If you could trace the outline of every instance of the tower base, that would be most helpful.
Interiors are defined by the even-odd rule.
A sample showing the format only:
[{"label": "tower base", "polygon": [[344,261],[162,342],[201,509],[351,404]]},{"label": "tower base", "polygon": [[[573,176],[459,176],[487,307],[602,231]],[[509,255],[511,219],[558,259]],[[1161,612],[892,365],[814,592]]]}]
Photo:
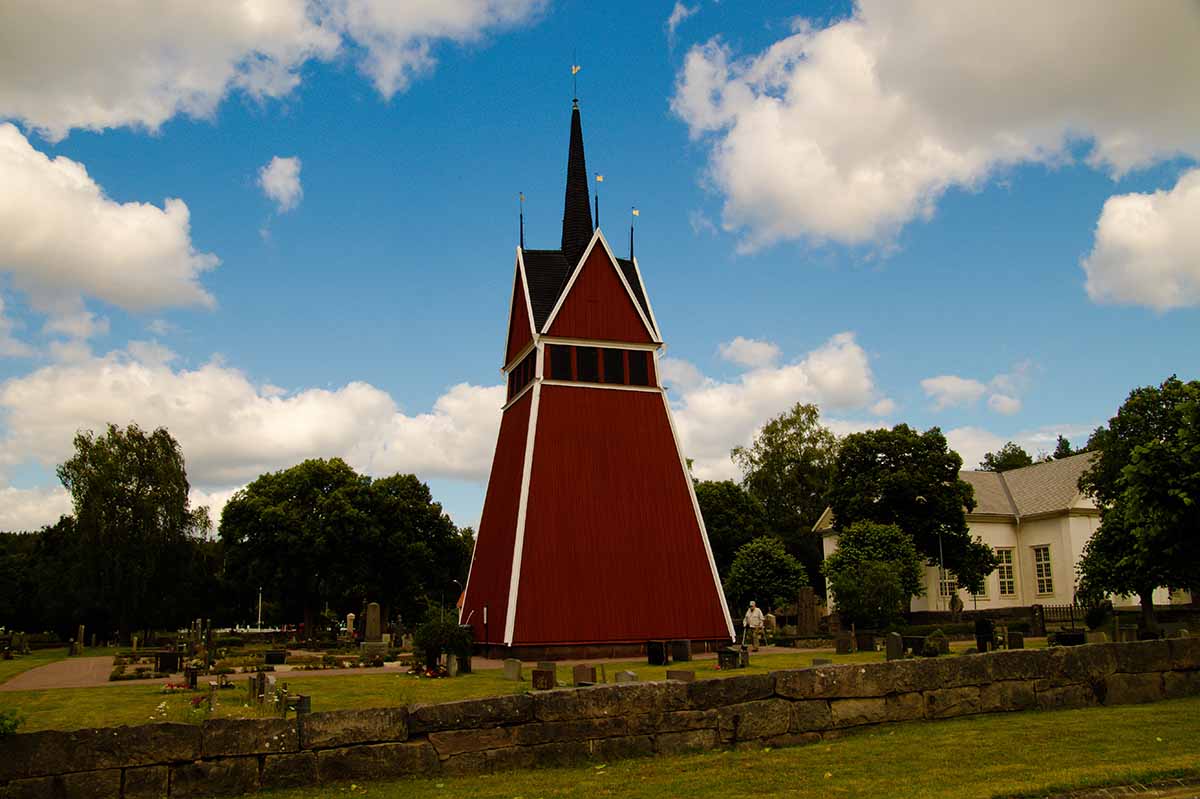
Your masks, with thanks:
[{"label": "tower base", "polygon": [[[645,659],[647,655],[647,642],[586,643],[551,645],[511,645],[475,643],[474,655],[491,659],[518,659],[524,661],[545,661],[611,659]],[[730,639],[691,640],[691,650],[693,654],[712,653],[732,643]]]}]

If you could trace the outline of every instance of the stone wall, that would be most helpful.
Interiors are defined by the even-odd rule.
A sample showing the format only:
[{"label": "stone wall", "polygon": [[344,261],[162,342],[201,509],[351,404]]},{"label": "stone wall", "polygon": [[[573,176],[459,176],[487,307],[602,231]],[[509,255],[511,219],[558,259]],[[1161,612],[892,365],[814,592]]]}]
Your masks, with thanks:
[{"label": "stone wall", "polygon": [[231,795],[267,788],[420,775],[477,773],[729,747],[802,744],[857,726],[985,713],[1154,701],[1200,694],[1200,637],[1159,641],[1011,651],[990,654],[820,667],[692,682],[648,682],[565,689],[418,707],[314,713],[299,722],[274,719],[208,721],[201,725],[167,724],[60,732],[26,733],[0,739],[0,798],[181,797]]}]

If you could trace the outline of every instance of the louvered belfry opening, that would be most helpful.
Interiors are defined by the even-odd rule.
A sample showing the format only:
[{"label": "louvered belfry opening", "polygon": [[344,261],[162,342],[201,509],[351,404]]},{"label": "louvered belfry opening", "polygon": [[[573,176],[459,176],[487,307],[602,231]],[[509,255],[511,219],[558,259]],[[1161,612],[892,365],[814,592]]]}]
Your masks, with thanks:
[{"label": "louvered belfry opening", "polygon": [[576,265],[591,239],[593,232],[593,226],[587,176],[580,111],[576,100],[572,110],[567,176],[562,227],[561,249],[571,268]]}]

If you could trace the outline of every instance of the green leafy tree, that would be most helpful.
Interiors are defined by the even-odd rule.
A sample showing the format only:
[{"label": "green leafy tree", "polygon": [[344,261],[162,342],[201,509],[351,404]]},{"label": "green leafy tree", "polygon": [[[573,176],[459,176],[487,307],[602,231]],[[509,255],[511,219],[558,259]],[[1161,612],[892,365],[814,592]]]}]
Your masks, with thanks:
[{"label": "green leafy tree", "polygon": [[163,427],[146,434],[135,423],[124,429],[110,424],[103,436],[81,431],[74,439],[75,455],[58,467],[57,474],[71,496],[78,560],[73,574],[88,621],[101,629],[115,625],[123,635],[140,626],[164,626],[181,620],[185,605],[178,591],[194,543],[211,529],[207,508],[191,509],[188,497],[189,488],[183,456],[177,443]]},{"label": "green leafy tree", "polygon": [[982,471],[1002,472],[1033,465],[1033,458],[1023,448],[1014,442],[1009,441],[996,453],[987,452],[978,466]]},{"label": "green leafy tree", "polygon": [[1053,459],[1061,459],[1079,454],[1084,450],[1074,450],[1071,445],[1070,441],[1061,435],[1058,434],[1055,449],[1052,455]]},{"label": "green leafy tree", "polygon": [[744,609],[753,599],[766,610],[781,603],[793,601],[801,587],[809,584],[803,567],[797,559],[790,555],[778,539],[763,536],[745,544],[737,551],[724,586],[727,600],[731,608]]},{"label": "green leafy tree", "polygon": [[719,574],[723,577],[727,575],[737,552],[744,544],[767,533],[765,511],[761,502],[733,481],[701,481],[696,484],[695,489],[713,555]]},{"label": "green leafy tree", "polygon": [[837,548],[824,562],[823,569],[828,578],[838,574],[852,572],[864,563],[884,563],[894,572],[906,597],[920,596],[924,594],[923,559],[915,546],[912,538],[897,525],[860,521],[839,532]]},{"label": "green leafy tree", "polygon": [[1200,471],[1200,381],[1183,382],[1173,376],[1160,385],[1134,389],[1108,425],[1099,427],[1089,439],[1088,449],[1096,454],[1080,480],[1080,489],[1093,498],[1101,513],[1100,527],[1085,546],[1079,569],[1082,594],[1095,595],[1106,592],[1139,595],[1145,629],[1157,630],[1152,593],[1157,586],[1200,588]]},{"label": "green leafy tree", "polygon": [[819,410],[814,404],[796,404],[793,408],[766,423],[749,447],[736,447],[730,455],[743,473],[742,487],[761,502],[765,511],[767,528],[786,543],[788,551],[801,560],[811,576],[817,578],[822,555],[820,537],[810,530],[826,507],[835,469],[838,439],[829,429],[820,424]]},{"label": "green leafy tree", "polygon": [[827,575],[829,589],[835,598],[837,611],[844,624],[853,624],[863,628],[886,629],[900,621],[911,595],[903,589],[901,577],[892,569],[891,564],[878,561],[866,561],[849,568],[835,571]]},{"label": "green leafy tree", "polygon": [[959,584],[976,593],[982,591],[983,580],[996,566],[996,556],[986,544],[970,535],[965,516],[975,505],[972,487],[958,476],[962,463],[960,456],[949,448],[944,435],[935,427],[921,434],[903,423],[891,429],[879,429],[850,435],[842,440],[837,460],[837,475],[829,500],[839,534],[861,520],[896,525],[911,537],[917,550],[933,566],[943,557],[947,569],[956,573]]}]

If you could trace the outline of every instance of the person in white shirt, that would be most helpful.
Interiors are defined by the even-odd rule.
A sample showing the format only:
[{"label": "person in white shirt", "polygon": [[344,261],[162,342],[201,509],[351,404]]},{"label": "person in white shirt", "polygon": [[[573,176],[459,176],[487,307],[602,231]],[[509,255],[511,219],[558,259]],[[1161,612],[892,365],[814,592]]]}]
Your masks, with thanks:
[{"label": "person in white shirt", "polygon": [[757,651],[762,640],[763,635],[764,615],[760,609],[756,607],[756,602],[750,601],[744,620],[744,626],[749,635],[752,651]]}]

